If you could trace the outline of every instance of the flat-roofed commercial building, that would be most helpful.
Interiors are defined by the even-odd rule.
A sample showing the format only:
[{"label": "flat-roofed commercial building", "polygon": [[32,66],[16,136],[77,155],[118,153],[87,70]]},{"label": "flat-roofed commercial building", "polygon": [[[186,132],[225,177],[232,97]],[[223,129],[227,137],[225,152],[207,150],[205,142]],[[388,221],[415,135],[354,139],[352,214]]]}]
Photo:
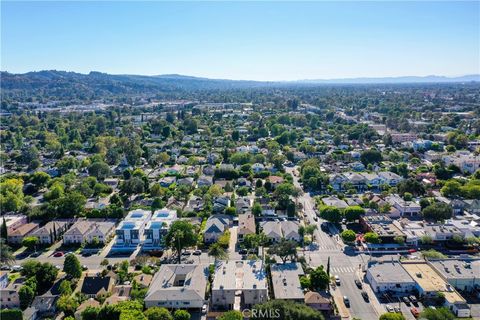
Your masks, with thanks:
[{"label": "flat-roofed commercial building", "polygon": [[458,290],[467,291],[474,291],[480,289],[480,259],[470,259],[466,260],[452,259],[446,259],[442,260],[437,260],[429,261],[429,263],[447,282]]},{"label": "flat-roofed commercial building", "polygon": [[425,261],[403,261],[402,264],[404,268],[416,282],[416,288],[421,296],[429,297],[431,298],[435,297],[441,292],[445,297],[445,306],[449,308],[457,317],[470,317],[470,309],[464,298],[429,264]]},{"label": "flat-roofed commercial building", "polygon": [[371,286],[373,291],[378,293],[380,292],[391,291],[399,293],[403,293],[412,292],[416,287],[416,283],[410,275],[398,261],[390,261],[388,262],[380,262],[369,267],[366,274],[366,279]]}]

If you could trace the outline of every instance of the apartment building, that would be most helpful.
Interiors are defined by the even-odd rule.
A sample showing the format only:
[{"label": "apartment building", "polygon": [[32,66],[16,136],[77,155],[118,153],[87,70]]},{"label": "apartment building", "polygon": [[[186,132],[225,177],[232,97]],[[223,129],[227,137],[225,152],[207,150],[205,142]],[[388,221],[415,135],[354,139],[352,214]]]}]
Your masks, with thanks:
[{"label": "apartment building", "polygon": [[147,210],[138,209],[130,211],[126,217],[120,222],[115,231],[115,240],[114,247],[118,248],[121,247],[135,247],[144,241],[144,231],[147,224],[151,217],[151,212]]},{"label": "apartment building", "polygon": [[145,241],[144,242],[144,248],[158,249],[162,247],[162,242],[163,238],[167,233],[170,226],[177,218],[177,214],[175,210],[171,210],[164,208],[154,212],[151,218],[147,223],[144,230]]},{"label": "apartment building", "polygon": [[218,262],[215,272],[214,280],[212,286],[212,296],[211,303],[213,308],[233,310],[239,310],[243,308],[249,308],[256,304],[264,302],[268,300],[268,290],[266,274],[263,262],[259,260],[237,260],[239,261],[230,260]]}]

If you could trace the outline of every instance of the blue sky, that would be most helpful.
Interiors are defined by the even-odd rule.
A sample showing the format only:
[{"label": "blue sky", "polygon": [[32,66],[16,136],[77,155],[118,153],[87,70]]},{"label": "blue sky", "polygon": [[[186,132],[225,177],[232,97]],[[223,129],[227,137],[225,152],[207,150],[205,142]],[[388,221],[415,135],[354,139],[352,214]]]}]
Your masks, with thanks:
[{"label": "blue sky", "polygon": [[271,2],[81,2],[33,2],[1,1],[1,70],[20,73],[36,70],[53,69],[87,73],[92,70],[117,74],[140,74],[153,75],[174,73],[215,78],[267,80],[284,80],[417,75],[441,75],[452,76],[480,73],[480,2],[314,2],[303,3]]}]

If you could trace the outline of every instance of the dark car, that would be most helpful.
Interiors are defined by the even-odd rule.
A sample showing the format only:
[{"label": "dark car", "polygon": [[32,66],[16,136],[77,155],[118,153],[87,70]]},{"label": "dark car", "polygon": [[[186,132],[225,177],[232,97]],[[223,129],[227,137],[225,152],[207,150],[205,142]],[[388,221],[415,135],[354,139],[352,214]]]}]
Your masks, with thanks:
[{"label": "dark car", "polygon": [[35,252],[31,254],[30,257],[39,257],[41,254],[41,252]]},{"label": "dark car", "polygon": [[418,306],[418,304],[417,300],[415,296],[411,295],[409,298],[413,305]]},{"label": "dark car", "polygon": [[360,280],[356,279],[354,281],[357,287],[360,289],[362,288],[362,284]]},{"label": "dark car", "polygon": [[240,251],[239,249],[239,254],[244,255],[246,255],[248,253],[247,249],[241,249]]},{"label": "dark car", "polygon": [[408,306],[410,306],[410,303],[411,305],[409,298],[408,300],[408,296],[407,298],[406,296],[402,298],[403,302]]},{"label": "dark car", "polygon": [[369,298],[368,294],[364,291],[362,291],[361,294],[363,298],[366,302],[369,302]]}]

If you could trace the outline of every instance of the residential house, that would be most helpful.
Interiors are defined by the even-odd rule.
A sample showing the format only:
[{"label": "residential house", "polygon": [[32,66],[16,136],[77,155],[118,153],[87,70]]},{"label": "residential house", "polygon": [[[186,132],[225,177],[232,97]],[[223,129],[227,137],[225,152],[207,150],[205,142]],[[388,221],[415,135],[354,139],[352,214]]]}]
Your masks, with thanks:
[{"label": "residential house", "polygon": [[276,299],[285,300],[289,300],[301,303],[304,302],[305,297],[300,282],[300,276],[304,275],[303,269],[300,263],[296,262],[289,262],[291,263],[279,264],[272,264],[270,270],[272,287],[273,291],[273,297]]},{"label": "residential house", "polygon": [[186,207],[182,210],[185,212],[198,212],[203,210],[205,203],[205,202],[202,197],[200,197],[193,195],[188,201]]},{"label": "residential house", "polygon": [[199,177],[197,181],[197,186],[200,187],[204,187],[204,186],[208,187],[212,185],[213,184],[213,180],[211,176],[203,175]]},{"label": "residential house", "polygon": [[0,289],[0,307],[3,309],[7,309],[19,308],[20,304],[19,291],[26,279],[22,277],[16,279],[10,283],[4,288]]},{"label": "residential house", "polygon": [[143,273],[135,276],[134,279],[139,287],[142,288],[148,288],[152,282],[153,276],[149,274],[143,274]]},{"label": "residential house", "polygon": [[387,197],[386,200],[392,207],[396,209],[401,217],[415,217],[419,215],[421,211],[421,206],[417,203],[413,201],[409,201],[405,200],[398,195],[394,194]]},{"label": "residential house", "polygon": [[227,215],[211,215],[207,220],[204,232],[204,243],[212,243],[217,241],[222,234],[226,231],[232,226],[232,217]]},{"label": "residential house", "polygon": [[252,165],[252,169],[254,173],[258,173],[265,170],[265,166],[261,163],[255,163]]},{"label": "residential house", "polygon": [[240,260],[238,261],[230,260],[228,261],[220,261],[217,265],[215,272],[214,280],[212,286],[212,294],[211,303],[214,309],[233,310],[238,310],[251,307],[254,305],[264,302],[268,300],[268,289],[266,273],[262,260]]},{"label": "residential house", "polygon": [[163,264],[155,275],[144,300],[146,308],[155,307],[164,307],[170,309],[201,309],[206,302],[206,290],[209,272],[208,265],[200,264],[195,265],[189,264],[177,264],[171,265],[167,264]]},{"label": "residential house", "polygon": [[252,199],[251,199],[248,197],[240,197],[236,200],[235,207],[236,207],[236,211],[238,214],[242,213],[246,213],[246,212],[251,210],[252,204]]},{"label": "residential house", "polygon": [[177,185],[181,185],[189,187],[193,187],[195,182],[194,178],[190,177],[186,177],[177,180]]},{"label": "residential house", "polygon": [[272,243],[279,242],[282,238],[295,241],[300,242],[301,238],[298,232],[298,228],[299,226],[298,222],[294,221],[266,221],[261,223],[261,227],[266,236]]},{"label": "residential house", "polygon": [[265,179],[268,181],[269,181],[274,189],[279,185],[283,183],[284,181],[283,177],[277,176],[270,176]]},{"label": "residential house", "polygon": [[81,289],[80,292],[85,295],[89,298],[94,298],[99,295],[106,294],[112,291],[113,287],[115,283],[116,279],[110,275],[106,275],[105,277],[94,275],[96,276],[88,276],[88,275],[83,278]]},{"label": "residential house", "polygon": [[340,199],[335,196],[331,196],[323,198],[322,197],[322,202],[327,206],[332,206],[340,209],[344,209],[348,207],[348,205],[345,201]]},{"label": "residential house", "polygon": [[32,303],[28,308],[23,311],[24,318],[33,319],[41,319],[53,317],[55,316],[57,310],[56,303],[59,297],[58,295],[53,295],[48,292],[40,296],[35,297]]},{"label": "residential house", "polygon": [[383,184],[386,184],[391,186],[395,186],[400,182],[404,179],[403,178],[397,174],[394,173],[389,171],[380,171],[382,172],[378,172],[378,176],[381,180],[382,185]]},{"label": "residential house", "polygon": [[332,309],[332,305],[331,301],[328,297],[327,299],[327,294],[322,295],[318,292],[308,291],[305,295],[304,300],[304,304],[310,307],[315,310],[322,312],[323,311],[331,311]]},{"label": "residential house", "polygon": [[256,232],[255,218],[251,212],[246,212],[248,213],[239,214],[238,217],[238,227],[237,232],[238,242],[242,242],[246,235],[251,234],[255,234]]},{"label": "residential house", "polygon": [[163,187],[167,188],[176,182],[176,177],[174,176],[168,176],[161,178],[159,181],[160,186]]},{"label": "residential house", "polygon": [[230,206],[230,198],[227,196],[218,196],[213,199],[213,211],[218,213],[219,212],[223,212],[226,208]]},{"label": "residential house", "polygon": [[27,216],[25,215],[14,215],[8,214],[2,216],[2,224],[4,219],[7,226],[7,234],[11,233],[22,225],[27,223],[28,221]]},{"label": "residential house", "polygon": [[96,300],[92,298],[89,298],[80,304],[80,305],[76,310],[74,316],[76,320],[81,320],[82,318],[81,313],[82,315],[83,311],[89,307],[95,308],[99,308],[100,307],[100,303]]},{"label": "residential house", "polygon": [[466,205],[465,209],[468,213],[473,214],[480,214],[480,199],[474,199],[472,200],[464,200],[467,205]]},{"label": "residential house", "polygon": [[46,224],[42,227],[32,232],[30,236],[34,236],[38,238],[41,244],[51,244],[55,242],[68,228],[71,223],[67,220],[54,220],[56,221],[51,221]]},{"label": "residential house", "polygon": [[24,238],[30,234],[34,231],[38,229],[39,225],[38,223],[32,223],[27,223],[20,226],[12,231],[12,232],[8,233],[8,243],[13,244],[21,244]]},{"label": "residential house", "polygon": [[69,244],[80,244],[84,242],[91,243],[95,238],[99,243],[104,243],[113,233],[115,226],[115,220],[93,219],[79,219],[64,233],[63,238],[63,243],[68,245]]},{"label": "residential house", "polygon": [[267,222],[263,222],[260,224],[262,231],[266,236],[269,240],[270,242],[275,243],[280,241],[283,237],[282,229],[280,223],[277,221],[265,221]]}]

